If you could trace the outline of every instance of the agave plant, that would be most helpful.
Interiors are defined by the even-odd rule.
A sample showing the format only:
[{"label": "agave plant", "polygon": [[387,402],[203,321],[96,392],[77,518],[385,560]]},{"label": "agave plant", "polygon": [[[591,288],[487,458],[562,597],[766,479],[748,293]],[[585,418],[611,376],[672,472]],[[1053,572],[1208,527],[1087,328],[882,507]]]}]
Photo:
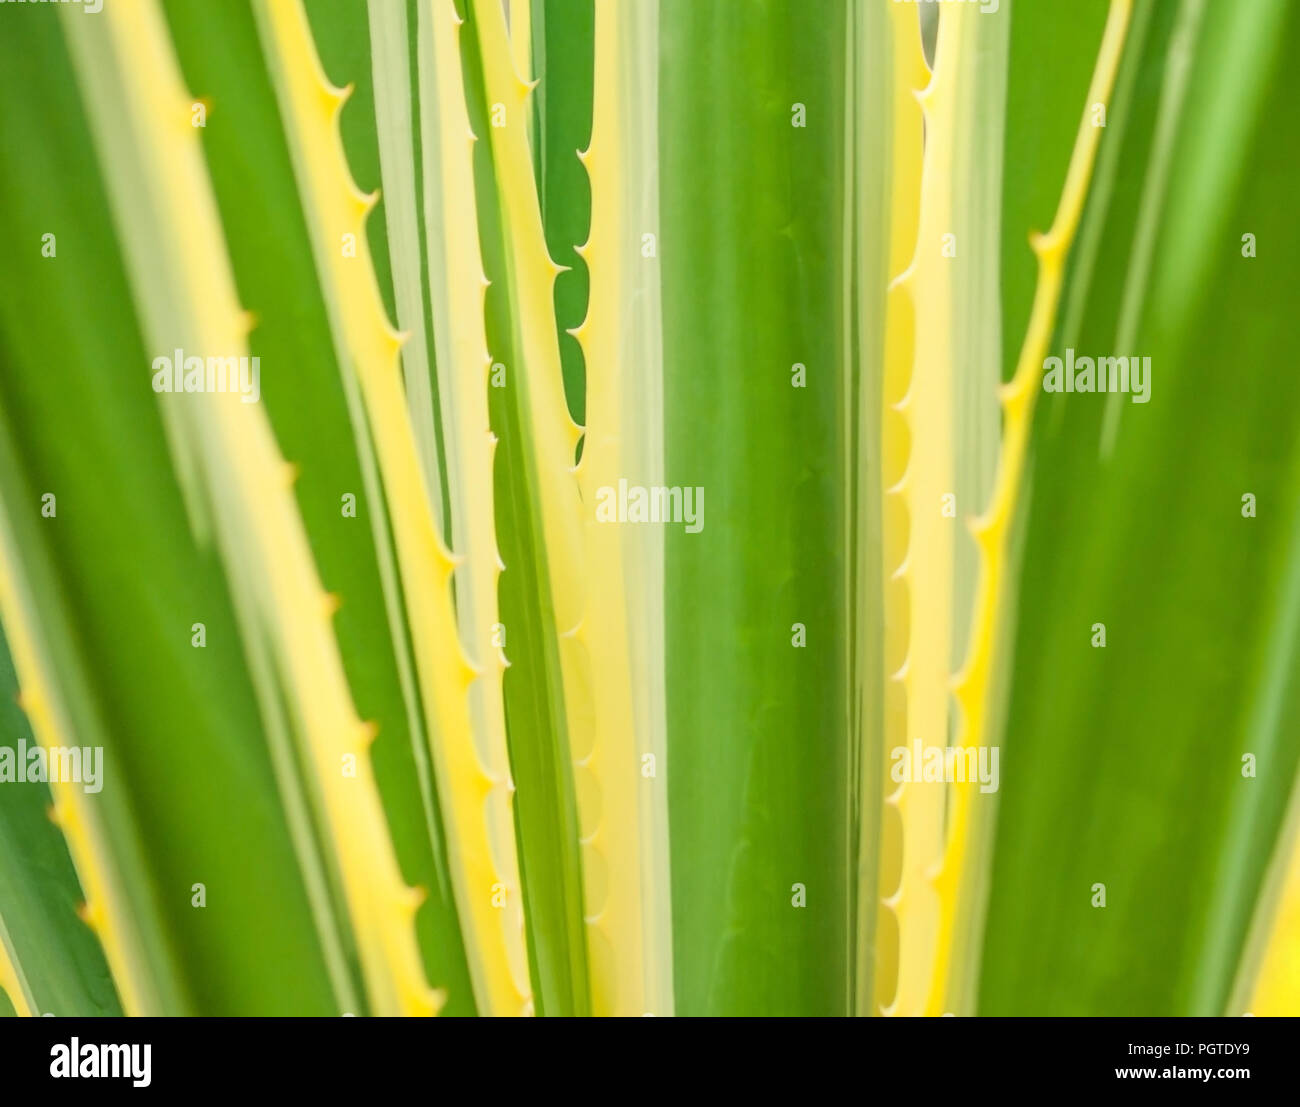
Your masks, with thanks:
[{"label": "agave plant", "polygon": [[1300,998],[1300,854],[1294,849],[1300,614],[1300,385],[1289,364],[1300,226],[1290,215],[1298,155],[1300,6],[1280,0],[981,0],[924,4],[867,0],[108,0],[0,5],[0,622],[0,989],[16,1014],[1296,1014]]}]

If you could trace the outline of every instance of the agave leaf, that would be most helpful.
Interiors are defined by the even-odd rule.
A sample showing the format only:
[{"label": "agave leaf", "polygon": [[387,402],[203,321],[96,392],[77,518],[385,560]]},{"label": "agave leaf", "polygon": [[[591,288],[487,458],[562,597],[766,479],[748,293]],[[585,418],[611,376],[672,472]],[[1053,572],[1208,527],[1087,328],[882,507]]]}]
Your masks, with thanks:
[{"label": "agave leaf", "polygon": [[[923,119],[918,94],[929,79],[917,23],[907,6],[867,6],[851,8],[856,26],[853,66],[858,78],[853,126],[856,137],[856,284],[858,365],[857,431],[852,472],[858,484],[855,564],[858,576],[852,609],[859,623],[855,636],[859,747],[858,882],[855,1013],[870,1014],[891,1003],[897,988],[899,934],[894,910],[883,902],[900,888],[902,844],[897,806],[881,802],[895,789],[887,775],[888,750],[905,739],[906,713],[902,684],[887,677],[897,674],[907,650],[906,590],[896,575],[904,559],[907,539],[905,511],[897,486],[905,473],[909,446],[904,418],[897,406],[906,393],[914,356],[914,311],[911,290],[896,281],[910,265],[916,247],[922,172]],[[888,165],[885,179],[874,167]]]},{"label": "agave leaf", "polygon": [[[451,534],[446,508],[448,475],[438,429],[440,409],[434,374],[434,331],[428,305],[427,280],[436,274],[426,270],[427,251],[424,222],[421,217],[426,156],[422,144],[420,104],[430,90],[419,87],[418,34],[423,6],[413,1],[404,4],[367,3],[371,59],[370,76],[359,78],[359,90],[365,92],[373,76],[374,120],[385,187],[379,206],[384,212],[384,235],[377,219],[370,219],[367,229],[381,287],[385,281],[384,256],[391,254],[394,307],[390,314],[407,338],[402,351],[403,381],[426,484],[444,535]],[[314,19],[326,72],[353,73],[356,69],[331,66],[329,47],[335,41],[356,42],[358,29],[347,8],[334,5]],[[365,97],[353,95],[344,111],[344,119],[361,117]],[[359,181],[358,159],[349,152],[349,162]],[[347,151],[349,129],[344,128],[344,144]]]},{"label": "agave leaf", "polygon": [[[480,1004],[492,1010],[519,1010],[525,999],[512,975],[508,943],[517,939],[516,915],[497,908],[516,899],[512,835],[497,828],[509,825],[508,782],[501,759],[486,758],[473,737],[470,687],[480,673],[461,644],[452,597],[453,557],[438,534],[395,359],[400,339],[387,324],[360,225],[371,204],[350,181],[331,125],[344,97],[323,78],[305,16],[298,5],[258,5],[259,26],[286,116],[301,188],[320,217],[310,227],[343,364],[359,378],[389,504],[403,591],[408,608],[435,769],[447,825],[452,873],[463,923],[468,931],[467,953]],[[355,260],[337,247],[350,233],[358,246]],[[443,14],[450,34],[452,12]]]},{"label": "agave leaf", "polygon": [[[40,723],[56,727],[44,740],[104,747],[105,787],[97,796],[55,798],[94,921],[127,1013],[337,1011],[312,909],[279,797],[231,599],[214,556],[196,545],[173,470],[158,400],[148,386],[150,372],[99,171],[58,20],[16,19],[6,26],[4,78],[15,83],[6,103],[40,105],[41,111],[9,113],[4,152],[5,215],[14,241],[38,241],[46,229],[57,230],[61,257],[17,250],[7,258],[14,294],[3,313],[4,501],[12,590],[3,614],[23,690],[41,687]],[[63,139],[35,141],[49,109],[64,121]],[[39,495],[52,489],[58,497],[57,517],[39,516]],[[194,883],[207,887],[209,908],[191,906]],[[193,623],[205,624],[207,646],[192,648]]]},{"label": "agave leaf", "polygon": [[[168,396],[201,480],[270,729],[278,780],[298,831],[297,845],[310,881],[318,871],[328,884],[316,894],[334,901],[333,918],[345,919],[373,1011],[432,1014],[438,999],[426,986],[411,923],[422,896],[403,882],[393,853],[367,752],[375,727],[356,716],[330,621],[338,601],[322,591],[292,491],[293,470],[282,461],[263,411],[228,389]],[[111,9],[101,26],[72,19],[65,22],[88,100],[144,331],[157,347],[204,351],[209,356],[236,357],[246,354],[247,316],[240,310],[191,111],[158,5]],[[327,921],[320,922],[337,989],[346,991]],[[142,175],[153,187],[147,199],[138,191]],[[283,740],[291,725],[295,748]]]},{"label": "agave leaf", "polygon": [[[449,2],[420,13],[421,117],[430,308],[434,325],[443,446],[449,483],[455,491],[451,504],[453,532],[461,563],[457,575],[457,604],[461,635],[481,675],[471,690],[479,757],[496,779],[510,781],[503,695],[504,653],[497,592],[501,566],[493,508],[493,464],[496,442],[490,431],[488,394],[491,359],[488,351],[484,307],[485,280],[476,222],[473,144],[466,105],[458,39],[459,19]],[[499,914],[505,959],[497,958],[490,988],[494,1010],[516,1014],[530,1001],[521,892],[511,807],[513,785],[493,795],[488,828],[490,844],[507,879],[506,905],[489,898],[488,905]]]},{"label": "agave leaf", "polygon": [[908,455],[903,476],[887,491],[904,509],[890,516],[891,526],[905,516],[905,552],[891,579],[905,592],[906,654],[894,677],[902,686],[906,716],[901,732],[886,739],[892,758],[901,744],[914,767],[886,801],[897,810],[901,845],[898,885],[884,903],[895,915],[899,938],[897,987],[885,1013],[916,1014],[931,1007],[937,958],[951,940],[952,896],[931,884],[944,847],[949,795],[944,783],[920,778],[922,751],[944,746],[953,724],[948,693],[949,679],[969,619],[977,550],[957,529],[957,517],[969,515],[987,498],[998,431],[995,397],[999,340],[991,309],[996,280],[1003,71],[1007,37],[1007,23],[966,7],[945,12],[939,23],[933,76],[921,98],[925,116],[925,148],[916,249],[912,263],[890,292],[913,322],[912,365],[902,397],[893,405],[903,416]]},{"label": "agave leaf", "polygon": [[[572,332],[583,320],[587,311],[589,287],[588,265],[575,248],[587,238],[591,217],[591,186],[576,154],[589,147],[592,125],[594,0],[537,0],[510,6],[510,32],[517,73],[531,77],[535,85],[529,131],[549,256],[566,268],[555,280],[555,302],[566,397],[577,422],[585,423],[584,360]],[[531,39],[531,52],[525,56],[520,46]]]},{"label": "agave leaf", "polygon": [[656,256],[663,293],[665,481],[673,487],[704,490],[702,530],[689,534],[681,523],[665,527],[665,637],[676,1001],[678,1014],[847,1013],[852,989],[853,792],[846,554],[850,518],[845,458],[850,434],[844,362],[850,355],[840,275],[845,271],[845,4],[823,4],[810,22],[794,2],[735,5],[724,0],[667,0],[660,6],[660,212]]},{"label": "agave leaf", "polygon": [[1237,985],[1228,1007],[1229,1012],[1266,1016],[1295,1016],[1300,1010],[1297,998],[1300,994],[1300,851],[1296,844],[1297,813],[1300,809],[1293,795],[1287,830],[1280,838],[1247,944],[1239,965]]},{"label": "agave leaf", "polygon": [[[64,777],[0,790],[0,1014],[514,1014],[1266,1014],[1294,1012],[1300,906],[1300,746],[1287,732],[1300,704],[1300,388],[1285,371],[1300,230],[1289,217],[1300,122],[1271,108],[1299,98],[1300,11],[1284,0],[1091,0],[975,6],[820,0],[254,0],[114,0],[100,17],[0,5],[0,232],[11,245],[0,271],[0,757],[21,743],[104,752],[102,792]],[[259,359],[259,396],[148,388],[158,354]],[[953,753],[962,777],[895,779],[899,749]],[[1086,356],[1128,390],[1050,392]],[[994,794],[972,772],[994,750]]]},{"label": "agave leaf", "polygon": [[[385,93],[372,78],[374,60],[371,34],[370,5],[357,0],[337,4],[334,0],[303,0],[303,7],[324,72],[331,75],[347,75],[348,98],[339,117],[339,135],[351,178],[365,194],[371,194],[380,184],[383,145],[387,138],[377,126],[380,96]],[[367,220],[366,237],[374,265],[374,274],[388,319],[396,318],[395,281],[397,243],[388,235],[386,213]],[[404,39],[413,58],[416,0],[405,0],[408,32]],[[374,202],[374,211],[381,212],[386,202],[382,193]],[[392,74],[402,85],[402,70],[395,65]],[[399,9],[400,3],[385,6]]]},{"label": "agave leaf", "polygon": [[[122,1014],[104,955],[93,934],[76,913],[83,897],[66,843],[50,819],[51,797],[47,787],[37,783],[6,782],[0,813],[0,987],[17,1015],[60,1013],[83,1015],[117,1015]],[[38,744],[18,703],[19,689],[6,643],[0,637],[0,744],[15,757]]]},{"label": "agave leaf", "polygon": [[1015,371],[1029,322],[1039,275],[1037,259],[1028,246],[1028,234],[1048,226],[1053,218],[1074,146],[1081,109],[1093,107],[1085,102],[1109,9],[1109,0],[1081,0],[1065,5],[1040,3],[1035,0],[1001,0],[999,11],[983,18],[1009,21],[1011,41],[1007,68],[1006,117],[1004,132],[1001,219],[1002,241],[999,277],[1003,377],[1008,380]]},{"label": "agave leaf", "polygon": [[645,3],[635,11],[603,4],[596,13],[592,141],[580,157],[591,179],[591,234],[578,251],[594,277],[587,317],[574,333],[581,345],[586,374],[587,427],[578,471],[583,503],[584,550],[587,568],[585,611],[576,635],[587,656],[593,698],[593,745],[576,760],[575,771],[583,847],[589,964],[594,1014],[673,1014],[672,953],[667,812],[666,752],[663,725],[662,546],[658,535],[644,528],[609,525],[607,502],[621,481],[654,486],[662,469],[662,384],[658,273],[642,256],[642,232],[655,221],[657,6]]},{"label": "agave leaf", "polygon": [[[451,888],[406,622],[399,591],[385,504],[368,431],[358,397],[338,371],[322,289],[315,273],[310,241],[273,90],[263,69],[240,64],[242,59],[261,58],[254,19],[248,4],[207,5],[171,4],[167,9],[169,24],[189,87],[203,92],[209,112],[202,134],[241,299],[257,317],[249,349],[261,358],[263,396],[279,445],[300,471],[295,491],[324,584],[341,599],[335,629],[359,712],[379,728],[371,754],[396,850],[407,881],[430,892],[416,919],[427,975],[448,993],[448,1014],[474,1012]],[[355,516],[344,515],[345,495],[356,499]]]},{"label": "agave leaf", "polygon": [[515,71],[501,6],[467,3],[462,49],[471,130],[485,139],[476,146],[477,211],[484,268],[491,281],[486,300],[488,347],[502,386],[490,390],[491,424],[499,440],[495,468],[498,543],[505,568],[500,579],[500,611],[508,634],[504,688],[534,994],[539,1014],[585,1014],[591,1009],[583,919],[583,884],[572,760],[590,745],[591,704],[582,648],[573,635],[582,614],[581,535],[577,482],[572,472],[579,429],[567,409],[554,310],[554,282],[560,270],[547,254],[527,129],[529,87]]},{"label": "agave leaf", "polygon": [[[1112,192],[1089,205],[1086,222],[1098,221],[1096,265],[1069,278],[1086,282],[1070,341],[1079,355],[1150,355],[1150,403],[1124,404],[1108,454],[1101,447],[1107,396],[1045,393],[1035,414],[1020,527],[1024,529],[1023,575],[1015,620],[1000,802],[980,984],[981,1013],[1225,1013],[1257,898],[1284,819],[1299,752],[1281,723],[1295,708],[1295,675],[1281,660],[1295,632],[1297,404],[1291,376],[1271,369],[1285,363],[1285,297],[1297,245],[1285,151],[1294,148],[1293,121],[1263,108],[1296,96],[1294,68],[1279,64],[1300,31],[1293,7],[1266,2],[1238,5],[1178,4],[1166,35],[1158,22],[1132,48],[1165,54],[1158,80],[1132,82],[1129,132],[1105,133],[1144,165],[1141,189]],[[1117,290],[1107,274],[1139,273],[1142,287]],[[1244,256],[1242,234],[1257,235],[1259,257]],[[1252,328],[1228,332],[1222,319],[1251,318]],[[1256,496],[1258,517],[1243,516],[1245,494]],[[1201,123],[1211,106],[1222,126]],[[1244,774],[1246,754],[1255,758],[1255,776]],[[1066,355],[1059,331],[1051,353]],[[1059,828],[1073,828],[1066,849]]]},{"label": "agave leaf", "polygon": [[[1077,229],[1098,146],[1097,130],[1085,117],[1072,151],[1059,203],[1049,231],[1030,239],[1041,268],[1034,306],[1015,377],[1002,389],[1003,431],[995,483],[987,510],[970,524],[978,551],[978,577],[965,660],[952,685],[960,711],[953,745],[966,760],[965,778],[951,784],[943,856],[933,875],[942,909],[935,968],[926,1013],[937,1016],[953,1006],[968,1010],[974,987],[974,974],[965,963],[978,941],[987,841],[994,814],[981,767],[978,774],[973,770],[981,753],[982,740],[999,707],[999,689],[990,672],[1006,610],[1015,604],[1007,585],[1012,548],[1010,527],[1023,469],[1029,418],[1033,411],[1041,373],[1039,364],[1059,305],[1064,264]],[[1128,0],[1113,2],[1087,95],[1089,104],[1106,105],[1113,91],[1131,15]],[[996,344],[986,356],[996,364]]]}]

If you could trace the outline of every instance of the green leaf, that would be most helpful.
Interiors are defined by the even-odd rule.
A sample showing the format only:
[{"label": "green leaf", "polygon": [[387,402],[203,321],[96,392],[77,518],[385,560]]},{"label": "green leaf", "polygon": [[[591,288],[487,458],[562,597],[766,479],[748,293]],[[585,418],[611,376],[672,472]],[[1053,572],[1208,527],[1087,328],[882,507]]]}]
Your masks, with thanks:
[{"label": "green leaf", "polygon": [[534,97],[535,131],[533,141],[540,199],[549,255],[568,270],[556,278],[555,301],[566,393],[570,409],[579,423],[585,422],[583,359],[576,340],[568,332],[582,324],[588,303],[589,277],[586,262],[574,249],[586,239],[591,215],[591,189],[576,152],[588,148],[591,131],[594,16],[594,0],[530,0],[533,72],[520,75],[538,82]]},{"label": "green leaf", "polygon": [[[83,897],[66,843],[49,817],[52,801],[47,785],[6,780],[0,811],[0,959],[7,958],[18,976],[18,993],[7,997],[10,1004],[38,1014],[119,1015],[121,1010],[103,953],[93,934],[76,913]],[[22,760],[38,744],[17,702],[19,690],[6,643],[0,638],[0,746]]]},{"label": "green leaf", "polygon": [[514,71],[501,7],[488,1],[468,3],[461,37],[471,129],[477,137],[478,214],[485,274],[491,282],[485,301],[488,347],[493,362],[505,365],[507,386],[491,389],[491,425],[499,441],[495,458],[496,523],[501,557],[500,611],[509,634],[504,689],[530,955],[537,1013],[551,1015],[588,1014],[591,1000],[583,923],[583,879],[573,775],[574,730],[589,718],[570,632],[580,619],[578,486],[572,471],[579,431],[567,407],[554,306],[555,263],[548,256],[527,136],[527,88]]},{"label": "green leaf", "polygon": [[[657,255],[663,294],[665,481],[671,486],[703,490],[702,530],[665,527],[665,632],[676,1001],[678,1014],[843,1014],[849,1007],[853,836],[847,620],[846,335],[840,286],[845,226],[845,5],[826,3],[810,21],[792,0],[740,6],[723,0],[665,0],[660,9],[660,216]],[[797,364],[806,367],[806,387],[793,387]],[[793,126],[802,104],[806,126]]]},{"label": "green leaf", "polygon": [[1045,4],[1038,0],[1001,0],[998,13],[982,14],[983,18],[1009,21],[1011,41],[1006,77],[1007,116],[1003,149],[1000,289],[1003,377],[1009,379],[1016,365],[1021,339],[1027,330],[1037,278],[1036,260],[1028,244],[1029,233],[1043,230],[1051,223],[1081,115],[1087,109],[1086,96],[1110,0],[1080,0],[1067,4]]},{"label": "green leaf", "polygon": [[[6,7],[0,71],[7,124],[0,153],[3,235],[16,246],[5,254],[5,284],[14,291],[0,306],[0,440],[5,445],[0,477],[7,526],[21,555],[22,586],[69,740],[104,747],[105,787],[85,805],[101,830],[94,868],[115,900],[89,906],[107,913],[106,929],[123,953],[110,960],[127,1013],[332,1013],[336,1010],[301,874],[286,826],[229,593],[215,554],[196,545],[177,483],[140,333],[94,150],[58,22]],[[194,883],[207,886],[208,908],[190,906]],[[40,495],[57,495],[57,517],[42,517]],[[57,234],[57,257],[40,256],[44,233]],[[195,622],[205,623],[206,647],[190,646]],[[51,111],[62,121],[57,138],[45,133]],[[73,850],[85,886],[88,861]],[[6,627],[13,644],[13,612],[6,610]]]},{"label": "green leaf", "polygon": [[[240,63],[261,57],[255,23],[248,4],[197,5],[171,2],[166,13],[189,88],[212,103],[202,135],[241,300],[258,318],[250,339],[251,352],[261,358],[263,399],[282,452],[298,467],[297,498],[325,587],[342,601],[334,626],[359,713],[379,726],[370,752],[405,879],[430,893],[416,920],[428,978],[447,992],[446,1014],[474,1013],[457,914],[448,880],[443,834],[413,670],[409,630],[396,577],[389,520],[363,412],[349,396],[334,352],[326,307],[313,260],[307,225],[312,215],[302,207],[274,93],[264,68]],[[356,514],[343,513],[345,495],[355,496]],[[377,213],[371,215],[371,227],[383,223]]]},{"label": "green leaf", "polygon": [[[1134,404],[1127,395],[1043,394],[1034,420],[1028,498],[1022,503],[1023,554],[1002,762],[1002,781],[980,988],[980,1013],[1218,1015],[1226,1009],[1261,882],[1279,835],[1300,749],[1287,731],[1300,691],[1289,663],[1300,616],[1300,515],[1295,494],[1300,471],[1300,395],[1289,371],[1288,304],[1299,240],[1290,212],[1297,133],[1293,114],[1265,110],[1297,98],[1297,71],[1283,62],[1300,42],[1300,12],[1268,1],[1248,4],[1157,6],[1146,34],[1131,38],[1129,50],[1144,51],[1143,74],[1118,96],[1104,142],[1122,142],[1117,181],[1137,175],[1137,190],[1116,188],[1087,210],[1099,248],[1083,292],[1071,347],[1078,356],[1150,356],[1150,403]],[[1107,401],[1121,412],[1110,449],[1102,445]],[[1244,233],[1256,235],[1258,257],[1243,256]],[[1051,353],[1063,358],[1066,345],[1058,331]],[[1246,494],[1256,497],[1256,516],[1244,514]]]}]

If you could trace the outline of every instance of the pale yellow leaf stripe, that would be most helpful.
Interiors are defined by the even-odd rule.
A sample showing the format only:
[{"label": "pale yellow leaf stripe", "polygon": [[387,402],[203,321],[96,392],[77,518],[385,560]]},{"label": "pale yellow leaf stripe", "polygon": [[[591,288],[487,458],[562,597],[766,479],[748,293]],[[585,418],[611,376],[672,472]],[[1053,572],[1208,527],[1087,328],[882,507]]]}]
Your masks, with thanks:
[{"label": "pale yellow leaf stripe", "polygon": [[1289,867],[1285,875],[1277,913],[1272,923],[1248,1011],[1255,1016],[1276,1016],[1295,1017],[1300,1015],[1300,843],[1290,845]]},{"label": "pale yellow leaf stripe", "polygon": [[[890,750],[906,742],[906,696],[900,672],[908,650],[908,589],[900,574],[907,549],[907,507],[901,481],[906,470],[909,444],[908,429],[898,405],[906,396],[914,358],[914,312],[911,288],[896,278],[886,293],[884,352],[882,379],[881,474],[884,655],[887,669],[884,685],[883,745],[884,796],[896,791],[888,776]],[[894,278],[904,277],[917,244],[923,159],[923,117],[918,95],[929,78],[915,15],[906,5],[889,4],[891,71],[891,173],[889,214],[888,273]],[[878,886],[881,903],[876,938],[874,1008],[891,1006],[898,986],[898,930],[891,897],[900,890],[902,855],[901,827],[896,795],[887,802],[880,825]],[[858,995],[858,1011],[869,1011],[871,997]]]},{"label": "pale yellow leaf stripe", "polygon": [[[518,74],[527,74],[532,72],[533,47],[532,43],[534,14],[533,9],[533,0],[507,0],[508,8],[508,28],[511,53],[515,69]],[[530,144],[535,140],[533,116],[530,112],[526,124],[526,131]],[[539,7],[545,0],[538,0]],[[538,19],[542,15],[539,10]]]},{"label": "pale yellow leaf stripe", "polygon": [[[653,430],[638,431],[655,417],[652,405],[639,403],[641,390],[657,383],[655,358],[635,346],[637,334],[658,329],[657,300],[646,287],[657,281],[657,267],[641,258],[638,201],[645,178],[653,174],[653,131],[640,126],[645,99],[654,97],[655,3],[636,10],[609,0],[596,3],[592,140],[581,158],[591,181],[592,209],[590,233],[578,252],[590,268],[591,288],[587,317],[575,331],[586,363],[587,432],[578,472],[584,508],[586,610],[574,638],[587,650],[595,721],[592,747],[574,762],[584,859],[584,887],[593,1014],[602,1015],[671,1014],[671,937],[665,926],[667,882],[659,879],[659,855],[667,852],[666,827],[656,813],[657,791],[667,786],[647,713],[638,710],[633,681],[663,687],[647,669],[661,665],[661,656],[639,658],[646,669],[634,666],[632,612],[644,587],[630,530],[595,518],[600,490],[616,487],[618,480],[651,464]],[[643,774],[646,754],[653,758],[654,774]]]},{"label": "pale yellow leaf stripe", "polygon": [[[952,626],[954,542],[952,519],[943,512],[944,498],[952,493],[954,465],[952,256],[945,256],[945,238],[954,228],[957,70],[963,43],[962,24],[971,15],[963,4],[943,11],[934,69],[929,84],[919,96],[926,120],[917,238],[912,263],[890,292],[905,301],[895,309],[915,320],[911,372],[905,393],[895,407],[903,416],[909,453],[903,476],[890,494],[901,496],[907,515],[907,551],[892,580],[903,587],[907,655],[895,676],[905,692],[904,746],[910,751],[946,745],[949,722],[949,663]],[[894,913],[898,938],[897,989],[884,1015],[918,1015],[924,1007],[938,926],[939,902],[927,876],[942,851],[945,789],[918,778],[900,783],[885,803],[897,809],[901,840],[898,886],[883,902]]]}]

